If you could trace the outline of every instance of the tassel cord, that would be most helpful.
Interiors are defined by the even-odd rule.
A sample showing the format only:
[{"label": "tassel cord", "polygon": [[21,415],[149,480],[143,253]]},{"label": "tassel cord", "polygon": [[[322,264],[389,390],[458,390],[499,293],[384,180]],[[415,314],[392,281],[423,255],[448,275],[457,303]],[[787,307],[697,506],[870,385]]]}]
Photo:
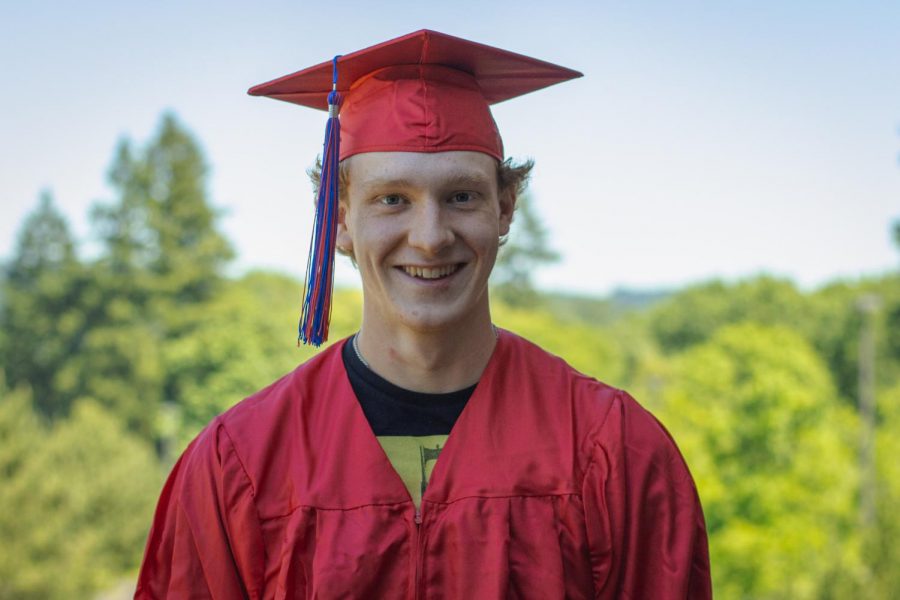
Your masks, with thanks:
[{"label": "tassel cord", "polygon": [[338,210],[340,123],[338,114],[341,98],[337,90],[337,55],[333,61],[333,87],[328,96],[329,116],[326,126],[321,179],[316,202],[316,211],[307,264],[304,297],[298,332],[298,342],[318,346],[327,340],[330,320],[333,291],[334,264]]}]

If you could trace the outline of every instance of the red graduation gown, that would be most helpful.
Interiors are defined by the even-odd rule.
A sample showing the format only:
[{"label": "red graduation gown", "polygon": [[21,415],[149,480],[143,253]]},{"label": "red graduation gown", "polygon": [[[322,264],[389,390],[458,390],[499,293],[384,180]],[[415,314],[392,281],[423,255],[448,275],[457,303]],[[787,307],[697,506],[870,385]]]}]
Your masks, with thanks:
[{"label": "red graduation gown", "polygon": [[135,598],[314,598],[415,599],[586,598],[675,599],[711,597],[706,531],[697,493],[683,458],[665,429],[627,394],[579,374],[560,359],[504,330],[479,384],[452,431],[434,469],[418,513],[365,419],[346,376],[338,343],[211,422],[182,455],[164,487],[149,537]]}]

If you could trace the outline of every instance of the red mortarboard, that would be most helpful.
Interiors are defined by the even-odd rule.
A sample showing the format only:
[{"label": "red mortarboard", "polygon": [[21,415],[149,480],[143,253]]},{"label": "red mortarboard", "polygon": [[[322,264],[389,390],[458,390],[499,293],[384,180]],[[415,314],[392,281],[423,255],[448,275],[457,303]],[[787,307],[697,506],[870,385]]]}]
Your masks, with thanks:
[{"label": "red mortarboard", "polygon": [[580,77],[581,73],[537,59],[428,30],[421,30],[320,64],[251,88],[248,93],[329,111],[321,179],[308,264],[299,339],[317,346],[328,338],[338,204],[338,162],[355,154],[380,151],[433,152],[464,150],[482,152],[502,161],[504,157],[502,141],[488,106],[561,82]]},{"label": "red mortarboard", "polygon": [[[579,72],[533,58],[429,30],[422,30],[340,57],[337,62],[337,89],[343,97],[340,113],[341,119],[340,160],[357,153],[376,151],[401,151],[430,152],[454,150],[475,150],[503,159],[502,141],[487,106],[581,76]],[[249,94],[269,97],[322,110],[328,110],[327,96],[332,89],[333,63],[329,61],[251,88]]]}]

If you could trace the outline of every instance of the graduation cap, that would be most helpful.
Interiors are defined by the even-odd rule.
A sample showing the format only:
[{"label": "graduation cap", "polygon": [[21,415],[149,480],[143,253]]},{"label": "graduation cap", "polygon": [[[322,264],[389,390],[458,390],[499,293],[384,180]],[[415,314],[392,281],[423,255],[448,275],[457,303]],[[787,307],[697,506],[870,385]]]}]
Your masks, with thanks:
[{"label": "graduation cap", "polygon": [[316,218],[311,243],[299,340],[319,346],[327,337],[333,279],[334,255],[338,207],[338,162],[363,152],[403,151],[408,152],[479,151],[502,161],[504,157],[502,141],[488,106],[561,82],[580,77],[581,73],[537,59],[429,30],[421,30],[314,66],[250,88],[248,93],[329,111],[323,157],[322,178],[316,205]]}]

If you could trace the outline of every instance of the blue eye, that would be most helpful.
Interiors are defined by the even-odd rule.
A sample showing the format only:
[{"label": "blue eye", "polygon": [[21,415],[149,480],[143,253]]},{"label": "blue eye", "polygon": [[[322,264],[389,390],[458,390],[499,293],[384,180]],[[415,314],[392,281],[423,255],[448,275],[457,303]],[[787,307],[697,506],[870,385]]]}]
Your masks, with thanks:
[{"label": "blue eye", "polygon": [[452,195],[452,201],[456,203],[465,203],[470,202],[473,198],[473,194],[469,192],[458,192]]},{"label": "blue eye", "polygon": [[380,199],[381,203],[390,206],[395,206],[401,204],[403,198],[399,195],[393,194],[384,196]]}]

